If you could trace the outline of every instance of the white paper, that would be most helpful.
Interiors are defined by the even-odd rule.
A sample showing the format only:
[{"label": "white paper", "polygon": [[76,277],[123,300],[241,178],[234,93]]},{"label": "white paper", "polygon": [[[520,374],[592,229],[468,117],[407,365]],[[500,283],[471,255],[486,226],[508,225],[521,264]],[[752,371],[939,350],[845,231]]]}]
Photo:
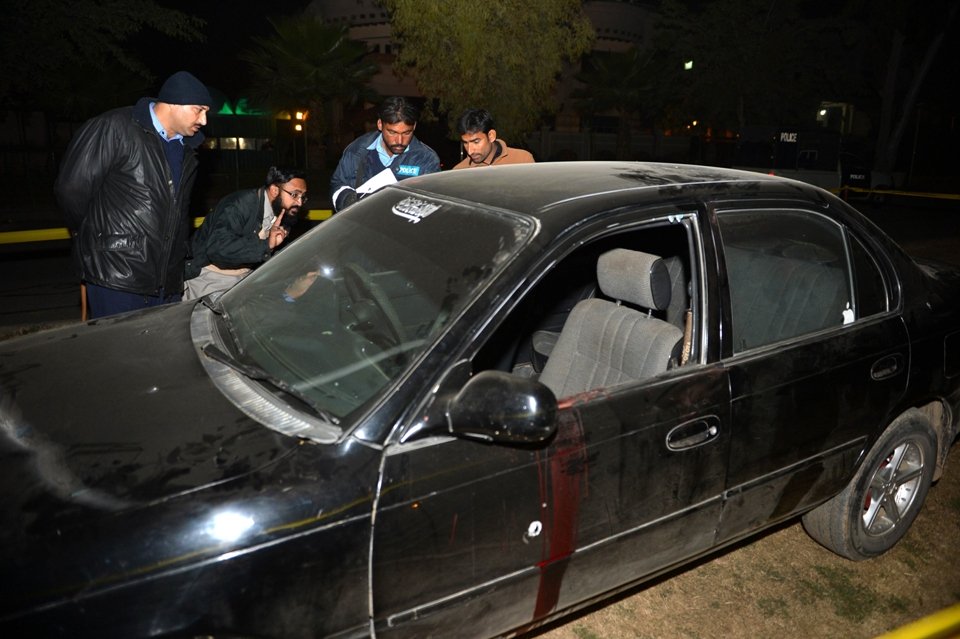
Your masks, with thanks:
[{"label": "white paper", "polygon": [[842,312],[842,317],[843,319],[842,324],[845,325],[851,324],[855,319],[854,315],[854,311],[852,310],[849,302],[847,302],[846,307]]},{"label": "white paper", "polygon": [[390,168],[386,168],[368,180],[356,189],[357,193],[362,195],[371,193],[390,184],[398,182],[393,172]]}]

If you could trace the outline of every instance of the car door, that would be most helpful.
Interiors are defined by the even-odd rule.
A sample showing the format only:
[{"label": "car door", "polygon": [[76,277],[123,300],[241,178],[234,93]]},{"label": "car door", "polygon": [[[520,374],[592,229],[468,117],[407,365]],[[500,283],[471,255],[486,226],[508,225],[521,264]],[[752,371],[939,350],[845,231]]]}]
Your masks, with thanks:
[{"label": "car door", "polygon": [[794,207],[729,207],[716,211],[726,292],[723,317],[724,364],[730,372],[732,435],[726,497],[718,538],[725,541],[792,515],[839,491],[847,482],[870,434],[882,426],[906,386],[909,361],[908,335],[895,309],[895,288],[881,258],[850,229],[825,212]]},{"label": "car door", "polygon": [[374,526],[373,597],[378,636],[446,636],[453,629],[457,637],[492,636],[634,581],[651,572],[703,552],[713,545],[723,485],[726,448],[726,380],[722,367],[703,367],[644,385],[565,401],[558,415],[559,432],[549,446],[537,450],[448,439],[396,446],[384,456],[384,481]]},{"label": "car door", "polygon": [[[557,435],[544,446],[509,446],[440,438],[391,445],[384,457],[382,487],[376,513],[372,559],[373,608],[378,636],[490,636],[527,624],[709,549],[714,543],[725,477],[724,465],[730,440],[728,429],[729,388],[724,367],[695,361],[648,380],[593,390],[559,400]],[[661,244],[664,234],[643,229],[587,243],[583,249],[565,257],[557,268],[567,289],[584,289],[573,273],[563,273],[563,263],[581,263],[584,252],[599,252],[618,245]],[[513,318],[526,319],[532,310],[520,302],[498,329],[498,334],[514,335]],[[495,333],[471,360],[474,373],[486,360],[500,362],[502,357],[485,354],[485,347],[499,343]],[[680,246],[686,251],[695,225],[683,226],[674,218]],[[544,277],[527,297],[543,304],[538,294],[550,279]],[[512,339],[503,339],[518,354],[526,351]],[[548,306],[543,314],[555,317],[555,307]],[[699,270],[700,259],[686,257]],[[693,295],[701,305],[704,293]]]}]

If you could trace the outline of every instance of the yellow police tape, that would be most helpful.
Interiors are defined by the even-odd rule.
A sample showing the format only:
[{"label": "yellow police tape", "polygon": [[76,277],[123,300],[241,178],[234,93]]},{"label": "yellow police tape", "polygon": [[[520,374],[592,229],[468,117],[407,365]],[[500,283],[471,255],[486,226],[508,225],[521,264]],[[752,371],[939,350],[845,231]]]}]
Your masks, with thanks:
[{"label": "yellow police tape", "polygon": [[828,189],[833,193],[838,194],[844,191],[851,192],[882,195],[880,196],[890,195],[914,197],[918,197],[930,199],[960,200],[960,194],[923,192],[915,191],[905,191],[881,189],[871,189],[856,187],[846,187]]},{"label": "yellow police tape", "polygon": [[[67,240],[71,238],[67,228],[60,228],[53,228],[17,231],[0,232],[0,244],[16,244],[57,240]],[[318,222],[331,218],[332,210],[309,210],[307,219],[314,222]],[[194,227],[199,227],[205,217],[194,217]]]},{"label": "yellow police tape", "polygon": [[0,244],[14,244],[54,240],[60,240],[69,239],[70,236],[66,228],[51,228],[46,229],[0,232]]},{"label": "yellow police tape", "polygon": [[[63,240],[71,238],[66,228],[50,228],[33,230],[0,232],[0,244],[15,244],[55,240]],[[843,191],[858,193],[875,194],[883,196],[890,195],[936,199],[960,200],[960,194],[918,192],[861,188],[857,187],[844,187],[843,189],[837,188],[829,189],[833,192],[839,194]],[[333,211],[324,209],[325,210],[310,210],[306,219],[316,222],[325,220],[331,217]],[[194,217],[194,226],[199,227],[205,217]]]},{"label": "yellow police tape", "polygon": [[949,639],[960,637],[960,604],[957,604],[925,617],[876,638],[877,639]]}]

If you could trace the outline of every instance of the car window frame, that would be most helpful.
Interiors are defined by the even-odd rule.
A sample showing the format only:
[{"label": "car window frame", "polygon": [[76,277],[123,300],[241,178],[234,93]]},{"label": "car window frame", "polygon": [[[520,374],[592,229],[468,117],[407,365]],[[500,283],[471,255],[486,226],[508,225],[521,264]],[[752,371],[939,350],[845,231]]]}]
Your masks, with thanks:
[{"label": "car window frame", "polygon": [[[607,211],[599,222],[573,227],[557,236],[551,245],[522,268],[520,276],[511,267],[502,271],[499,277],[515,277],[516,284],[505,289],[496,308],[470,340],[463,342],[442,372],[434,378],[436,382],[413,405],[412,410],[398,420],[395,427],[385,440],[383,445],[420,446],[449,441],[454,438],[441,433],[429,438],[412,437],[412,433],[427,427],[426,423],[437,418],[437,399],[459,388],[474,372],[472,362],[500,327],[554,268],[582,246],[619,234],[637,232],[643,227],[676,224],[684,226],[691,260],[697,260],[687,277],[692,281],[696,294],[691,297],[691,306],[696,301],[694,332],[699,332],[698,358],[689,360],[685,366],[672,369],[664,374],[680,371],[688,372],[692,367],[705,364],[712,360],[710,354],[714,341],[710,337],[709,292],[704,215],[702,202],[686,201],[624,207],[618,212]],[[474,316],[473,308],[463,313],[458,321]],[[474,300],[473,307],[486,303],[480,298]],[[529,250],[536,242],[531,242],[524,250]],[[663,373],[654,379],[662,379]]]}]

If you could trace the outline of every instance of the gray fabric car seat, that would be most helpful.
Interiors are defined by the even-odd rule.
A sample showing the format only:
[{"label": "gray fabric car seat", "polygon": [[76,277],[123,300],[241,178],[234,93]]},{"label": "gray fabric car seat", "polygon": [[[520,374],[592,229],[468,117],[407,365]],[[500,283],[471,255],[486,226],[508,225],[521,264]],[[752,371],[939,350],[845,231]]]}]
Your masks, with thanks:
[{"label": "gray fabric car seat", "polygon": [[595,388],[612,386],[649,377],[667,370],[682,344],[682,332],[678,327],[622,303],[630,304],[650,310],[663,310],[669,305],[671,294],[670,274],[659,256],[625,249],[614,249],[601,255],[597,264],[598,285],[604,295],[617,301],[594,298],[583,300],[574,307],[539,378],[558,397],[564,397]]},{"label": "gray fabric car seat", "polygon": [[671,299],[665,311],[665,320],[677,326],[683,330],[686,312],[689,307],[689,298],[688,283],[683,262],[679,256],[662,258],[670,276],[671,290]]}]

